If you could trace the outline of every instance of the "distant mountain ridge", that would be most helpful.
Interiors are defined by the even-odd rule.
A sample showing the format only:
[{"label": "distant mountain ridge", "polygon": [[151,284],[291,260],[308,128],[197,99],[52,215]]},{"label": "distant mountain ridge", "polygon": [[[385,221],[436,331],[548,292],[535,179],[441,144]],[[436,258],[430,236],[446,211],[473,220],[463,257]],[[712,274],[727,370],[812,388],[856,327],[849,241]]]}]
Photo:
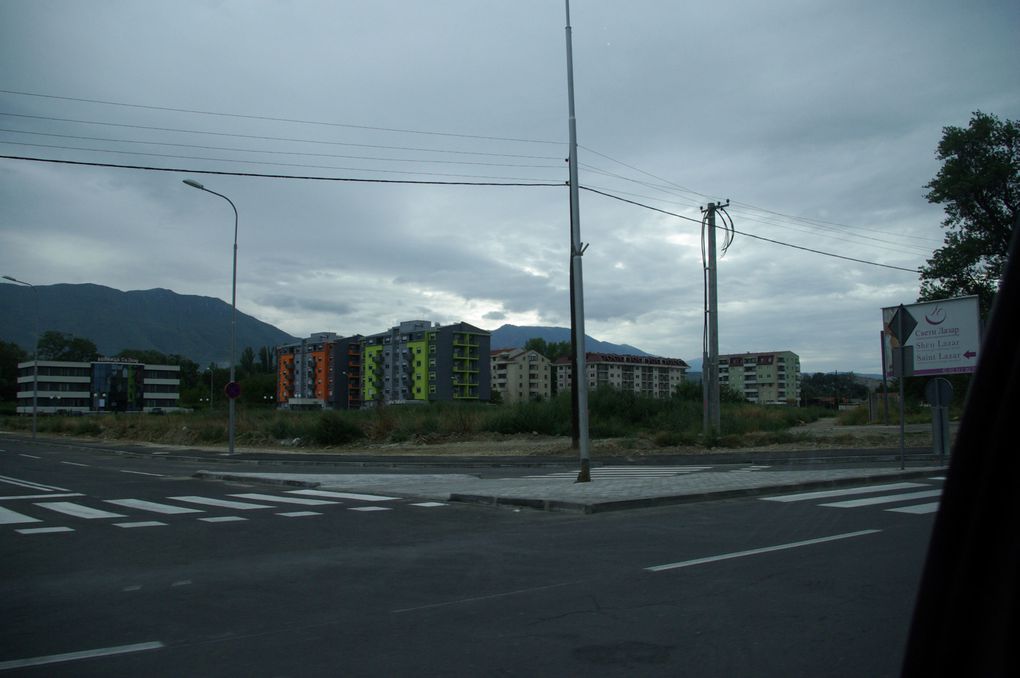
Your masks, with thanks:
[{"label": "distant mountain ridge", "polygon": [[[548,342],[570,342],[570,328],[539,326],[518,326],[506,324],[491,332],[490,346],[493,350],[511,348],[522,348],[529,338],[540,338]],[[649,354],[635,347],[625,344],[617,344],[596,340],[587,334],[585,343],[587,352],[598,352],[625,355],[648,356]]]},{"label": "distant mountain ridge", "polygon": [[[36,315],[38,310],[38,331],[56,330],[92,340],[102,355],[113,355],[125,349],[155,350],[167,354],[179,354],[195,361],[203,367],[211,363],[225,364],[229,361],[231,305],[219,299],[194,295],[182,295],[166,289],[122,291],[96,284],[57,284],[32,288],[5,284],[0,286],[0,339],[12,341],[30,353],[34,347]],[[246,347],[274,346],[294,341],[294,337],[271,325],[239,311],[237,315],[237,356]]]}]

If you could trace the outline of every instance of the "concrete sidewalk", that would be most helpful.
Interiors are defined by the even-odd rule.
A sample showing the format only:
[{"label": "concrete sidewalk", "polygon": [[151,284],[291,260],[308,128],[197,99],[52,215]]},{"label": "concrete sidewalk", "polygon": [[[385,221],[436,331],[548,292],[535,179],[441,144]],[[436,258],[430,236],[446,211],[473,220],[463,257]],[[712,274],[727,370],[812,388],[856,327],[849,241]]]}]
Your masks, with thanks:
[{"label": "concrete sidewalk", "polygon": [[905,469],[870,468],[810,470],[760,470],[747,467],[730,470],[714,470],[661,477],[626,478],[597,478],[588,483],[574,483],[572,479],[549,477],[487,479],[463,474],[323,474],[199,471],[194,475],[200,478],[257,482],[347,492],[428,499],[435,501],[464,502],[589,513],[669,505],[688,502],[747,496],[755,496],[894,480],[922,478],[944,473],[945,467],[924,466]]}]

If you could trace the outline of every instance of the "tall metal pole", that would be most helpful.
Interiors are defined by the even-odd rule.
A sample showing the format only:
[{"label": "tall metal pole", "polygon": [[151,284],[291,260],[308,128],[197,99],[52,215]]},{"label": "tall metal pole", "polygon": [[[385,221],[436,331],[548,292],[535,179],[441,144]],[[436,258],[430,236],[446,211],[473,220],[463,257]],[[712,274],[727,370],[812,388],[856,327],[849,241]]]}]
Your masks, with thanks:
[{"label": "tall metal pole", "polygon": [[580,458],[580,471],[576,482],[590,482],[590,450],[588,408],[588,382],[587,377],[583,295],[582,257],[586,248],[581,242],[580,229],[576,123],[574,99],[572,50],[569,0],[565,0],[566,20],[566,41],[569,129],[569,170],[571,249],[571,270],[573,278],[573,300],[572,329],[576,338],[573,382],[577,385],[577,403],[578,443]]},{"label": "tall metal pole", "polygon": [[[183,183],[225,199],[231,206],[235,215],[232,272],[232,300],[229,377],[231,385],[235,380],[236,327],[236,294],[237,260],[238,220],[238,212],[233,202],[226,196],[206,188],[197,181],[186,179]],[[228,435],[229,443],[229,454],[233,456],[235,449],[235,438],[236,422],[235,397],[228,396],[229,428]]]},{"label": "tall metal pole", "polygon": [[37,404],[38,382],[38,355],[39,333],[39,307],[38,292],[34,285],[4,274],[3,279],[32,288],[35,301],[34,325],[35,339],[35,343],[33,355],[33,384],[32,407],[32,438],[36,440],[37,434]]},{"label": "tall metal pole", "polygon": [[717,269],[716,244],[716,203],[709,203],[707,207],[707,258],[708,346],[707,365],[703,365],[703,371],[705,408],[703,425],[705,435],[719,432],[721,423],[720,406],[718,320]]}]

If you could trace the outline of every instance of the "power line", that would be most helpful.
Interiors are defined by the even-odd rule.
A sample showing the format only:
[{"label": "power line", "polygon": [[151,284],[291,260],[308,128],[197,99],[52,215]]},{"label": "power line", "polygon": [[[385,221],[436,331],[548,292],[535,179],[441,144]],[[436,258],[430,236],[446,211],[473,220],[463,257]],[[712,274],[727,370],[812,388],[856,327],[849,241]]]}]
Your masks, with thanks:
[{"label": "power line", "polygon": [[395,179],[377,179],[342,177],[289,175],[245,172],[235,172],[219,170],[200,170],[189,168],[171,168],[68,160],[24,156],[4,155],[0,154],[0,159],[16,160],[71,165],[162,172],[182,173],[260,178],[365,183],[417,185],[474,186],[499,187],[563,187],[565,183],[451,181]]},{"label": "power line", "polygon": [[394,174],[411,174],[416,175],[487,179],[506,179],[523,182],[533,180],[525,178],[513,177],[498,177],[479,175],[442,173],[431,172],[332,166],[250,160],[242,160],[222,158],[141,152],[79,147],[6,141],[0,141],[0,144],[14,145],[62,150],[79,151],[137,156],[155,157],[255,165],[265,165],[311,169],[321,169]]},{"label": "power line", "polygon": [[562,145],[563,142],[520,138],[492,136],[410,129],[381,127],[357,124],[297,119],[250,114],[228,113],[181,108],[138,104],[95,99],[71,97],[4,89],[0,89],[0,93],[31,97],[149,110],[185,113],[210,116],[322,126],[389,132],[483,140],[556,145]]},{"label": "power line", "polygon": [[[919,274],[920,270],[912,269],[855,258],[805,247],[740,231],[734,228],[731,232],[755,239],[816,254],[864,264]],[[695,219],[654,207],[602,191],[579,185],[580,189],[595,193],[606,197],[688,221],[701,224],[701,220]]]},{"label": "power line", "polygon": [[[62,134],[0,128],[0,132],[37,136],[42,136],[77,140],[109,142],[113,143],[172,147],[235,152],[242,153],[257,153],[273,155],[337,158],[376,161],[484,166],[493,167],[544,169],[560,169],[563,164],[545,165],[510,163],[494,163],[474,161],[446,160],[437,160],[352,155],[269,150],[265,149],[251,149],[232,147],[224,147],[167,142],[123,139]],[[1,142],[0,143],[18,143],[16,142]]]},{"label": "power line", "polygon": [[560,157],[456,150],[384,145],[297,138],[281,137],[177,128],[152,126],[101,121],[15,113],[0,110],[0,115],[19,118],[104,126],[176,133],[205,135],[248,139],[356,147],[421,152],[499,157],[506,157],[562,161]]}]

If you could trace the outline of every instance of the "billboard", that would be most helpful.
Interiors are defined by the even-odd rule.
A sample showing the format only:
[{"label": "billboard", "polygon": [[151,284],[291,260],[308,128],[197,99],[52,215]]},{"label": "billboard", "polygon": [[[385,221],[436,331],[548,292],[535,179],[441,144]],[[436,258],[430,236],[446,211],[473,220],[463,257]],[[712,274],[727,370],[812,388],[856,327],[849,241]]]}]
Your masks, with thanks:
[{"label": "billboard", "polygon": [[[909,360],[912,354],[912,363],[906,364],[907,374],[918,376],[970,373],[975,372],[980,348],[980,326],[978,296],[968,296],[942,300],[883,308],[883,366],[886,376],[896,376],[893,367],[894,350],[902,346],[909,349],[905,354]],[[901,329],[904,336],[898,336]]]}]

